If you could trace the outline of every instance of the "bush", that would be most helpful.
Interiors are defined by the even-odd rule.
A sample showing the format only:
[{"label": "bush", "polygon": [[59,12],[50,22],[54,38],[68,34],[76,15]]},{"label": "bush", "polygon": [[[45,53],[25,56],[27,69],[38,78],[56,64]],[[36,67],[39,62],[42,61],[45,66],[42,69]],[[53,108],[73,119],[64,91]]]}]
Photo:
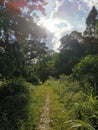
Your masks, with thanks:
[{"label": "bush", "polygon": [[91,91],[89,91],[89,85],[87,83],[85,87],[87,87],[88,89],[88,93],[84,93],[83,87],[82,89],[78,81],[72,81],[70,78],[63,75],[62,77],[61,75],[59,80],[56,80],[52,78],[48,81],[47,82],[51,87],[53,91],[52,94],[51,99],[52,97],[51,106],[51,117],[50,115],[52,122],[51,120],[51,125],[53,128],[53,130],[58,129],[63,130],[67,129],[78,130],[97,130],[98,128],[98,109],[97,111],[98,106],[98,102],[97,97],[93,95]]},{"label": "bush", "polygon": [[12,81],[7,81],[5,84],[4,82],[0,88],[0,129],[3,130],[21,130],[22,125],[25,124],[25,123],[28,118],[28,112],[27,107],[29,103],[29,97],[30,99],[29,95],[30,96],[29,88],[26,87],[26,83],[25,82],[20,80],[21,81],[17,80],[10,80]]},{"label": "bush", "polygon": [[74,79],[76,79],[82,82],[82,83],[85,82],[90,83],[90,84],[92,87],[96,95],[97,95],[98,91],[98,56],[96,55],[91,55],[89,56],[88,56],[82,59],[79,64],[76,65],[73,70],[73,74],[72,74]]}]

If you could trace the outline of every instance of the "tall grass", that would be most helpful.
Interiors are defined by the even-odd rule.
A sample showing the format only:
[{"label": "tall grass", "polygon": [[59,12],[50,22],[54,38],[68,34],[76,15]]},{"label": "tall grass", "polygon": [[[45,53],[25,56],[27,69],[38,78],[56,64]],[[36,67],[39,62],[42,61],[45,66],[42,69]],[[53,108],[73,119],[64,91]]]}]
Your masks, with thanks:
[{"label": "tall grass", "polygon": [[48,81],[47,82],[52,89],[54,93],[52,94],[51,111],[51,117],[53,130],[71,130],[69,129],[76,130],[97,130],[98,128],[98,101],[96,96],[94,96],[92,90],[91,92],[89,86],[85,86],[88,88],[88,92],[85,92],[83,89],[83,88],[80,83],[76,81],[77,82],[70,80],[72,79],[65,76],[61,76],[59,80],[56,80],[52,78]]}]

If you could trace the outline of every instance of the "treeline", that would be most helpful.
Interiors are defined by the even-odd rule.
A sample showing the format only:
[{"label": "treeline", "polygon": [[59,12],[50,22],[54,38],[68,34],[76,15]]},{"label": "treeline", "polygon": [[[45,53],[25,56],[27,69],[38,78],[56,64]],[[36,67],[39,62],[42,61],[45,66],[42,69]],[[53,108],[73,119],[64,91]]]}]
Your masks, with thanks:
[{"label": "treeline", "polygon": [[[30,16],[31,12],[29,12],[29,14],[25,12],[18,12],[14,9],[5,5],[4,1],[2,1],[2,5],[0,1],[0,130],[33,130],[37,128],[39,121],[41,112],[45,97],[45,93],[44,88],[40,87],[36,88],[35,86],[31,84],[37,82],[38,84],[38,79],[34,73],[34,58],[40,59],[38,58],[46,53],[47,48],[44,42],[45,40],[46,35],[45,30],[37,25],[34,21],[34,19],[38,20],[39,19],[36,15],[32,16]],[[7,2],[12,2],[12,4],[15,4],[15,1],[9,1]],[[30,82],[32,83],[28,83],[28,81]]]},{"label": "treeline", "polygon": [[[25,12],[18,12],[14,9],[5,5],[4,1],[0,2],[0,130],[30,130],[35,129],[37,128],[40,117],[41,112],[44,101],[45,95],[45,91],[40,87],[36,88],[33,84],[27,83],[27,81],[31,82],[35,82],[37,78],[35,76],[33,72],[34,67],[33,66],[34,58],[40,58],[38,57],[46,53],[47,48],[45,45],[44,40],[46,36],[45,31],[34,22],[34,19],[38,19],[37,15],[31,16],[30,15],[32,11],[33,10],[29,10],[29,14]],[[12,4],[15,4],[15,1],[9,1],[7,2],[12,2]],[[20,0],[18,3],[19,4]]]},{"label": "treeline", "polygon": [[59,49],[59,53],[56,53],[50,50],[46,47],[46,42],[45,44],[46,36],[45,29],[42,28],[37,25],[34,20],[38,20],[38,19],[35,15],[34,18],[30,19],[26,16],[20,15],[16,12],[7,7],[5,8],[2,7],[0,10],[0,29],[1,27],[0,36],[0,79],[5,80],[13,78],[22,77],[27,81],[34,83],[37,83],[41,81],[44,82],[51,76],[58,78],[60,74],[70,75],[75,65],[82,61],[80,60],[84,58],[87,56],[91,55],[93,56],[98,54],[98,18],[97,20],[98,13],[95,7],[93,7],[88,16],[86,20],[86,27],[85,31],[81,33],[77,31],[73,31],[68,35],[63,36],[60,40],[61,41],[61,45]]},{"label": "treeline", "polygon": [[[88,127],[89,129],[93,128],[97,130],[98,128],[98,123],[97,125],[98,119],[97,112],[95,113],[92,111],[96,111],[96,106],[91,106],[98,103],[97,99],[98,89],[98,29],[98,22],[97,15],[98,17],[98,12],[94,6],[86,19],[86,24],[87,26],[84,32],[82,33],[75,31],[61,38],[61,45],[59,49],[60,53],[56,53],[52,51],[50,52],[46,46],[45,42],[46,36],[45,30],[37,25],[35,21],[39,19],[35,14],[33,18],[27,15],[19,14],[14,10],[4,5],[0,6],[0,129],[3,130],[28,130],[36,128],[41,110],[42,105],[44,101],[44,91],[41,98],[41,89],[37,91],[37,86],[36,88],[30,84],[26,83],[28,82],[32,83],[36,85],[40,84],[46,81],[51,76],[55,78],[55,79],[59,79],[62,74],[67,76],[68,80],[64,79],[60,80],[60,82],[63,82],[63,90],[61,85],[60,91],[55,90],[58,95],[62,96],[68,93],[66,103],[64,97],[59,98],[65,105],[67,110],[69,109],[70,120],[73,114],[74,114],[73,118],[79,120],[79,124],[80,123],[84,124],[86,122],[91,123],[92,127]],[[75,104],[77,105],[72,108],[74,112],[71,116],[71,107]],[[72,95],[71,99],[76,100],[76,103],[69,99],[71,92]],[[67,84],[64,82],[68,82],[68,86],[72,85],[66,89]],[[78,81],[78,85],[74,84]],[[62,89],[63,93],[60,93]],[[81,104],[79,101],[81,98]],[[81,128],[82,130],[87,128]],[[81,123],[80,121],[85,121]],[[52,85],[53,87],[54,80]]]},{"label": "treeline", "polygon": [[73,75],[73,80],[78,80],[82,82],[86,82],[90,84],[93,88],[97,96],[98,90],[98,86],[97,79],[98,74],[97,70],[98,52],[98,28],[97,26],[98,22],[98,18],[97,20],[98,13],[95,7],[93,7],[86,20],[86,28],[84,32],[82,33],[75,31],[74,31],[68,35],[62,37],[61,40],[61,45],[59,49],[60,51],[59,53],[55,53],[47,56],[45,56],[38,62],[36,67],[38,67],[38,72],[41,80],[44,82],[44,80],[48,78],[50,76],[57,78],[62,74],[70,76],[71,75]]},{"label": "treeline", "polygon": [[97,16],[98,18],[98,13],[95,7],[93,7],[86,20],[86,28],[84,32],[82,33],[75,31],[61,38],[61,41],[60,52],[55,54],[56,53],[46,56],[45,56],[41,59],[40,60],[37,65],[40,78],[41,81],[45,82],[48,78],[50,76],[54,77],[55,78],[50,78],[50,80],[46,82],[50,87],[51,86],[54,92],[51,96],[52,101],[51,104],[51,123],[50,123],[53,130],[65,130],[69,129],[76,130],[97,130],[98,128],[98,109],[97,111],[98,105],[98,53],[98,26],[97,28],[98,21]]},{"label": "treeline", "polygon": [[55,59],[54,65],[57,71],[56,72],[54,77],[59,75],[59,79],[54,78],[56,79],[50,78],[50,80],[46,82],[48,85],[52,87],[52,88],[56,94],[53,94],[52,97],[53,102],[51,102],[51,125],[53,129],[54,130],[65,130],[69,129],[76,130],[97,130],[98,128],[98,109],[97,111],[98,105],[98,67],[98,32],[97,34],[98,27],[97,29],[98,19],[97,20],[98,13],[94,6],[86,19],[86,23],[87,27],[83,34],[80,33],[76,31],[74,31],[69,35],[67,35],[61,38],[61,42],[60,53],[54,56],[53,58],[56,57],[56,61]]}]

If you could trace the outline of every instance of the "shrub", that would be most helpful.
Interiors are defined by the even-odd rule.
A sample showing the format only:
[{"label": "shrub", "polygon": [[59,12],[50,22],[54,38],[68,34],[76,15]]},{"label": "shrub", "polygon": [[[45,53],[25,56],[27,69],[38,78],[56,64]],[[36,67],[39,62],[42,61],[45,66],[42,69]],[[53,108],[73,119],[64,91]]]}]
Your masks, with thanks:
[{"label": "shrub", "polygon": [[25,123],[28,118],[28,112],[27,107],[29,103],[30,94],[29,89],[28,87],[27,89],[25,82],[20,80],[21,81],[17,80],[13,80],[9,81],[5,82],[7,83],[2,84],[2,86],[0,88],[0,129],[3,130],[20,130],[22,125],[25,124]]}]

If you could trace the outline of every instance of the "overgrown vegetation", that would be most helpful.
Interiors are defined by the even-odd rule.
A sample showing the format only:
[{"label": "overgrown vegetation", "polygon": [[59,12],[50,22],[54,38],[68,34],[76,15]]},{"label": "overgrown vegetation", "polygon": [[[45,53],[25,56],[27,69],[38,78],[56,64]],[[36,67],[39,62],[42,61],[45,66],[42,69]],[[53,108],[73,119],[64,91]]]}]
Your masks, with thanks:
[{"label": "overgrown vegetation", "polygon": [[[66,130],[64,129],[69,130],[67,129],[77,130],[81,129],[82,130],[97,130],[98,128],[98,112],[97,108],[98,106],[98,102],[97,97],[93,95],[92,88],[89,87],[88,84],[81,86],[80,82],[74,81],[74,82],[69,78],[65,76],[61,76],[59,80],[51,79],[48,81],[47,82],[49,86],[52,86],[52,92],[53,90],[51,97],[51,126],[53,130]],[[89,89],[89,91],[85,91],[84,87],[88,87],[87,90]]]},{"label": "overgrown vegetation", "polygon": [[42,110],[42,106],[43,106],[46,95],[46,91],[44,87],[40,86],[37,87],[37,88],[31,84],[26,82],[22,79],[14,79],[9,81],[7,81],[3,83],[1,83],[0,88],[0,129],[3,130],[29,130],[36,129],[38,126],[38,122],[39,124],[40,117]]},{"label": "overgrown vegetation", "polygon": [[[50,116],[51,120],[50,124],[52,130],[98,130],[98,66],[98,18],[97,20],[98,12],[94,6],[88,16],[86,20],[86,30],[82,33],[74,31],[68,35],[61,37],[61,45],[59,49],[59,53],[55,53],[52,50],[50,54],[45,42],[46,40],[46,34],[45,29],[38,26],[34,20],[35,18],[37,22],[38,17],[35,14],[33,18],[30,15],[31,11],[24,15],[23,12],[18,12],[14,9],[8,6],[7,7],[4,0],[0,3],[0,65],[0,130],[36,130],[38,127],[40,118],[42,111],[42,107],[45,101],[47,86],[50,93],[51,100],[50,105]],[[34,2],[38,2],[37,0]]]}]

